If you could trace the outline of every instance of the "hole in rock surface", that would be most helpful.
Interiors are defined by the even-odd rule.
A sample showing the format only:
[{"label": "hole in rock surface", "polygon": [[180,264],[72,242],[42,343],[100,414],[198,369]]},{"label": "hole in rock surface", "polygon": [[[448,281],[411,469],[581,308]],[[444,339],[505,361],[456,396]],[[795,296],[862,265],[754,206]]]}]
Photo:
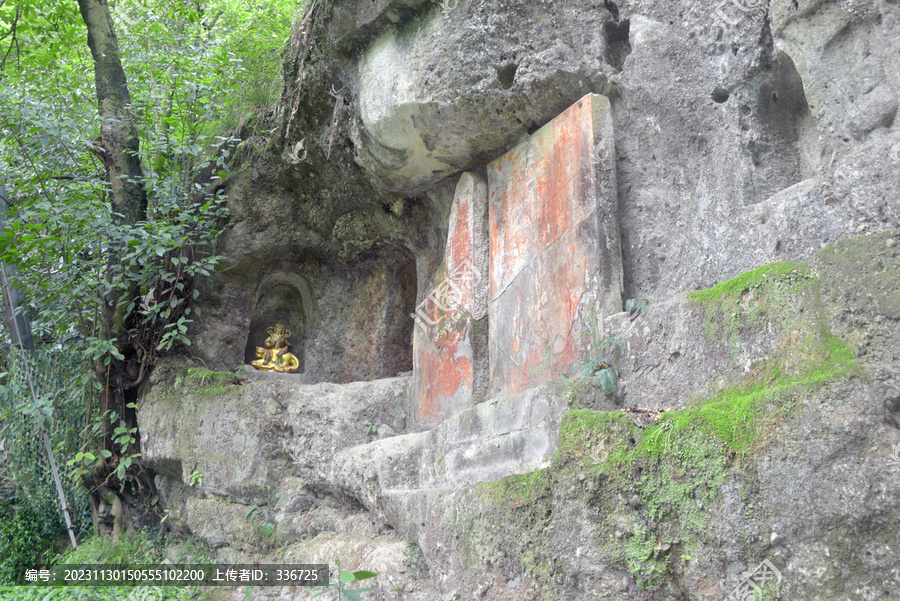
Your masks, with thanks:
[{"label": "hole in rock surface", "polygon": [[623,70],[626,58],[630,55],[632,48],[630,42],[630,22],[627,18],[619,23],[608,21],[604,24],[604,33],[607,44],[607,51],[606,62],[609,64],[618,72]]},{"label": "hole in rock surface", "polygon": [[504,89],[509,89],[513,86],[515,75],[517,71],[518,65],[514,63],[511,63],[497,69],[497,74],[500,85]]},{"label": "hole in rock surface", "polygon": [[719,87],[714,89],[711,95],[712,100],[717,103],[723,103],[727,101],[730,95],[730,93],[726,89]]}]

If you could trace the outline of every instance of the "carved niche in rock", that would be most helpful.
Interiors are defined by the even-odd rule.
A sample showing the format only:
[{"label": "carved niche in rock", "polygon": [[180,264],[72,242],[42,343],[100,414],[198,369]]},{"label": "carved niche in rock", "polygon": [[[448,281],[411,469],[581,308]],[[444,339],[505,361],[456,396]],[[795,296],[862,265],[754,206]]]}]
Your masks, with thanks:
[{"label": "carved niche in rock", "polygon": [[266,343],[272,339],[272,324],[283,324],[283,328],[291,331],[290,351],[296,358],[297,369],[281,371],[304,371],[305,341],[308,320],[310,315],[310,289],[305,279],[296,274],[281,272],[269,276],[260,284],[253,309],[245,353],[245,362],[255,365],[264,358],[259,357],[258,349],[269,349]]}]

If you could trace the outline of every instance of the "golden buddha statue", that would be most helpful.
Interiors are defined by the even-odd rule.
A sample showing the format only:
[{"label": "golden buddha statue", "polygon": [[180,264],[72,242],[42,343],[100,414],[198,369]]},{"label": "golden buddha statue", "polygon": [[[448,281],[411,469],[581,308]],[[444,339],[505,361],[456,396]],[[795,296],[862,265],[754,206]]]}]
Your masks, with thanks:
[{"label": "golden buddha statue", "polygon": [[287,373],[295,373],[299,367],[299,359],[293,354],[288,351],[288,339],[291,334],[290,330],[284,328],[283,324],[279,323],[267,329],[268,337],[264,343],[264,347],[256,347],[257,360],[252,362],[251,365],[262,371],[271,371]]}]

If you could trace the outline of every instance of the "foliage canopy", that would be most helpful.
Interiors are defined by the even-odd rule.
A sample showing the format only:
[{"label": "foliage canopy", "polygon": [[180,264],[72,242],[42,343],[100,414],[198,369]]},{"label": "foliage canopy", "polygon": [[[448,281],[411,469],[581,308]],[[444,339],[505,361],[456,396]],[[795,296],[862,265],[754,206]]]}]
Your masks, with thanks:
[{"label": "foliage canopy", "polygon": [[[129,109],[139,136],[139,155],[148,202],[146,217],[126,224],[111,209],[108,161],[97,135],[100,130],[93,65],[77,3],[67,0],[0,0],[0,182],[7,190],[11,207],[0,224],[0,259],[20,269],[14,284],[24,291],[41,358],[34,360],[40,379],[66,386],[43,384],[36,406],[25,393],[17,375],[22,357],[11,355],[6,337],[0,351],[0,434],[13,448],[24,448],[39,423],[50,424],[59,463],[73,468],[69,476],[84,476],[87,458],[108,457],[93,449],[103,445],[99,423],[105,419],[120,455],[113,458],[120,468],[133,458],[135,432],[124,408],[98,415],[96,395],[108,382],[99,382],[97,364],[139,370],[134,387],[144,379],[156,355],[190,345],[187,329],[198,310],[190,303],[200,294],[197,282],[216,267],[215,245],[227,214],[222,185],[241,124],[251,115],[272,115],[281,89],[281,51],[300,3],[292,0],[110,0],[109,5],[132,101]],[[19,503],[38,511],[49,509],[22,482],[43,482],[39,466],[20,465],[12,478],[0,485],[20,489]],[[117,319],[114,329],[102,318],[112,298]],[[123,468],[112,473],[124,480]]]}]

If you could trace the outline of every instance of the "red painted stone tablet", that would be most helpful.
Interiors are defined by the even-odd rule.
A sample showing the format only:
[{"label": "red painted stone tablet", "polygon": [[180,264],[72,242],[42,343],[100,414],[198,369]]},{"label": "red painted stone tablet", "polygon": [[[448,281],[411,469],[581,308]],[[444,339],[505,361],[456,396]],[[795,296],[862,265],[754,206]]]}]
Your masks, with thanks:
[{"label": "red painted stone tablet", "polygon": [[516,393],[565,373],[577,373],[586,354],[590,331],[602,323],[602,317],[622,310],[622,270],[615,173],[615,152],[609,100],[601,95],[588,94],[526,140],[488,166],[490,245],[489,343],[491,396]]},{"label": "red painted stone tablet", "polygon": [[486,390],[487,355],[486,338],[488,241],[487,236],[487,189],[483,178],[471,173],[463,173],[457,186],[451,211],[444,259],[426,288],[424,298],[416,308],[413,343],[415,395],[415,418],[418,423],[433,426],[459,411],[473,405],[479,381]]}]

